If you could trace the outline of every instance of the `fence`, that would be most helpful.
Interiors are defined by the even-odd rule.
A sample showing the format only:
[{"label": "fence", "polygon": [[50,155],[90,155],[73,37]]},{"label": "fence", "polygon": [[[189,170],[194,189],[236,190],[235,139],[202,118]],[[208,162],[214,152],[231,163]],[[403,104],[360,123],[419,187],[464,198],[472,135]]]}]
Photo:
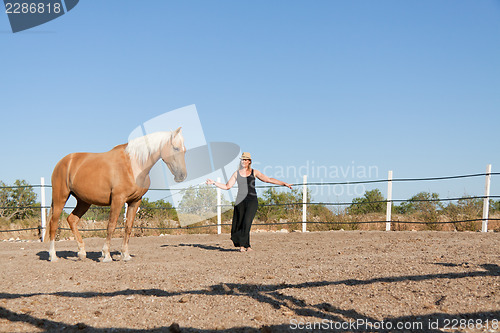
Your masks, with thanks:
[{"label": "fence", "polygon": [[[489,216],[490,199],[500,198],[500,196],[490,195],[491,183],[491,177],[500,175],[500,173],[491,173],[491,164],[488,164],[485,173],[441,177],[421,178],[393,178],[393,171],[389,171],[387,179],[345,182],[335,182],[307,183],[307,175],[303,175],[303,182],[291,186],[302,186],[302,191],[303,195],[302,202],[281,204],[284,205],[294,205],[302,207],[302,231],[307,232],[307,224],[312,223],[333,223],[331,222],[317,222],[307,221],[307,208],[311,205],[323,205],[328,206],[362,204],[386,203],[386,216],[385,221],[349,222],[354,224],[361,223],[376,223],[385,222],[385,230],[390,231],[392,222],[403,223],[424,223],[429,224],[429,222],[416,222],[392,221],[392,204],[398,202],[407,202],[410,200],[393,199],[393,183],[434,181],[480,177],[485,177],[484,195],[480,196],[468,197],[467,199],[483,199],[482,219],[454,221],[448,223],[453,223],[475,221],[481,221],[481,232],[488,232],[488,222],[491,220],[500,220],[500,219],[491,219]],[[346,185],[369,184],[375,184],[377,183],[387,183],[387,196],[386,200],[380,201],[373,201],[360,203],[346,202],[307,202],[308,186],[327,186]],[[45,233],[47,209],[51,207],[46,205],[46,199],[45,190],[51,186],[45,184],[45,180],[42,176],[40,185],[22,186],[24,187],[39,187],[41,195],[41,207],[19,207],[22,208],[40,208],[41,212],[41,224],[40,228],[29,228],[10,230],[0,230],[0,232],[6,232],[30,230],[41,230],[42,241]],[[222,209],[222,194],[221,190],[217,188],[217,221],[216,225],[205,225],[199,227],[212,227],[216,226],[218,235],[222,232]],[[447,199],[437,199],[415,200],[413,201],[451,201],[463,199],[464,198],[449,198]],[[188,229],[191,227],[165,228],[149,228],[141,227],[144,229]],[[107,229],[84,229],[83,231],[98,231]],[[257,186],[260,188],[268,188],[273,186]],[[20,186],[10,186],[5,188],[15,188]],[[282,224],[298,223],[296,222],[286,222]],[[432,223],[446,223],[448,222],[430,222]],[[8,207],[0,207],[2,209]]]}]

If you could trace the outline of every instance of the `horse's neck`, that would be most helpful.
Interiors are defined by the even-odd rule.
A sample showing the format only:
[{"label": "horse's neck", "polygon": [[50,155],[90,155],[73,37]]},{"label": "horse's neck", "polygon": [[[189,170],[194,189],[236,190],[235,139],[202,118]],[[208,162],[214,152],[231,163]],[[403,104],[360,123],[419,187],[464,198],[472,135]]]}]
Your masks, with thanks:
[{"label": "horse's neck", "polygon": [[149,174],[153,166],[157,163],[161,156],[159,150],[158,152],[151,154],[147,160],[143,163],[134,156],[130,155],[131,164],[132,168],[133,176],[136,182],[136,184],[143,188],[149,188]]}]

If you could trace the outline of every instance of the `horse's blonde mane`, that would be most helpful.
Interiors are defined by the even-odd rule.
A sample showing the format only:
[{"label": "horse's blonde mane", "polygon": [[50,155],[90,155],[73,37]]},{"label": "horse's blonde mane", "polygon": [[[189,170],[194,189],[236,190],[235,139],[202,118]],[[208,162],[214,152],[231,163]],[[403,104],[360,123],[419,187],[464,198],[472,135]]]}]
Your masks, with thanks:
[{"label": "horse's blonde mane", "polygon": [[128,144],[125,150],[130,156],[133,156],[138,159],[138,162],[145,163],[151,155],[161,149],[161,148],[171,137],[171,132],[155,132],[150,134],[149,134],[142,137],[136,138],[128,142]]}]

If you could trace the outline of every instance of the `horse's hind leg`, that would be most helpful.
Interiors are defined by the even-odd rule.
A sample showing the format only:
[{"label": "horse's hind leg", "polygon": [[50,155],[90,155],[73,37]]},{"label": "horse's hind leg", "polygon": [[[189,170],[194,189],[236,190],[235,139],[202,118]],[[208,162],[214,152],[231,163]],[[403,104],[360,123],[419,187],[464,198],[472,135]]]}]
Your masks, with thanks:
[{"label": "horse's hind leg", "polygon": [[84,242],[78,229],[78,223],[80,219],[90,207],[90,204],[81,200],[77,197],[77,204],[75,208],[72,212],[67,219],[69,225],[74,235],[78,245],[78,257],[82,260],[86,258],[86,254]]},{"label": "horse's hind leg", "polygon": [[53,183],[52,192],[52,203],[50,212],[49,225],[47,231],[49,237],[44,238],[50,240],[49,253],[49,260],[53,262],[58,260],[56,253],[55,246],[55,240],[56,234],[58,227],[59,219],[63,210],[65,204],[69,196],[69,190],[56,181],[55,182],[53,176],[52,185]]},{"label": "horse's hind leg", "polygon": [[[48,238],[50,242],[49,249],[49,259],[52,263],[58,260],[56,253],[55,246],[55,239],[59,221],[65,202],[65,201],[61,202],[53,202],[51,207],[50,214],[49,223],[49,227],[46,231],[50,234]],[[44,238],[47,239],[47,237]]]}]

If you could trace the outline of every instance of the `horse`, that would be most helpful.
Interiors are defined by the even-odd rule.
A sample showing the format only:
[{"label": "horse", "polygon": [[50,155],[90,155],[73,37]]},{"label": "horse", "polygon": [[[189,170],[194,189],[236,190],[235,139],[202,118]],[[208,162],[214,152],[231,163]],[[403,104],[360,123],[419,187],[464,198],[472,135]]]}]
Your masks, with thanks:
[{"label": "horse", "polygon": [[131,259],[128,248],[128,244],[134,220],[143,196],[148,190],[151,182],[149,175],[151,169],[160,158],[166,163],[176,182],[182,182],[187,176],[185,161],[186,150],[180,126],[177,130],[170,132],[156,132],[131,140],[126,144],[118,145],[108,152],[100,153],[73,153],[64,157],[56,164],[51,178],[52,186],[52,200],[49,227],[46,232],[50,241],[49,254],[49,261],[57,261],[55,246],[55,238],[60,216],[67,201],[71,195],[76,198],[77,204],[71,214],[67,217],[67,221],[74,235],[78,245],[78,257],[82,260],[86,258],[85,245],[77,226],[80,219],[92,204],[100,206],[110,206],[110,213],[107,228],[107,236],[102,249],[103,262],[111,262],[110,243],[122,207],[127,203],[128,207],[121,256],[122,260],[127,261]]}]

